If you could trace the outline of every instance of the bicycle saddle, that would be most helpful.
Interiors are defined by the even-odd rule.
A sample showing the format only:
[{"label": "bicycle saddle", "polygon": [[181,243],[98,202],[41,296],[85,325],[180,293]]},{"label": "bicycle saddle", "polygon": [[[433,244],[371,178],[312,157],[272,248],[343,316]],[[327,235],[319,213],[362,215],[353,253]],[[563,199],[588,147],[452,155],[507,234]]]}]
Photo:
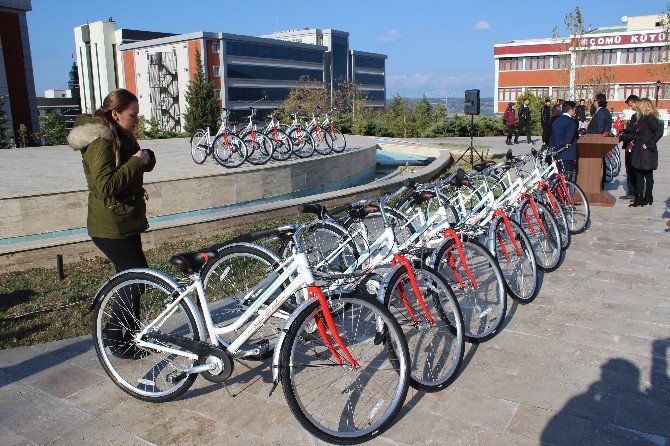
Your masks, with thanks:
[{"label": "bicycle saddle", "polygon": [[202,251],[186,252],[174,255],[170,259],[170,263],[176,267],[180,272],[185,273],[199,271],[205,263],[218,256],[218,252],[216,250],[208,249]]},{"label": "bicycle saddle", "polygon": [[300,206],[298,211],[301,213],[309,213],[317,215],[321,219],[325,218],[328,212],[327,208],[323,205],[319,203],[308,203]]},{"label": "bicycle saddle", "polygon": [[364,219],[368,215],[372,213],[379,212],[379,205],[375,203],[367,203],[363,204],[359,203],[354,205],[348,210],[349,216],[353,219]]}]

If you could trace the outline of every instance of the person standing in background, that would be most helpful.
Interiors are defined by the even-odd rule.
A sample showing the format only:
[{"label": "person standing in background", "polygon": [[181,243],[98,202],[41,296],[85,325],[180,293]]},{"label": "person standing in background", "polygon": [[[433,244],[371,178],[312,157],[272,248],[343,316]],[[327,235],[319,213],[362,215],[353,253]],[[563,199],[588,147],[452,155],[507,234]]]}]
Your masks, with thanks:
[{"label": "person standing in background", "polygon": [[595,99],[592,98],[590,102],[589,113],[592,118],[595,115],[597,108]]},{"label": "person standing in background", "polygon": [[[635,130],[635,126],[637,119],[637,113],[634,113],[631,118],[628,124],[621,135],[622,147],[624,149],[625,153],[624,163],[627,177],[627,193],[619,198],[633,200],[635,197],[635,170],[631,164],[631,154]],[[637,102],[639,101],[639,97],[635,95],[629,95],[625,102],[634,112],[637,112]]]},{"label": "person standing in background", "polygon": [[531,111],[529,106],[530,100],[526,98],[523,101],[522,105],[519,109],[518,113],[519,123],[514,142],[516,144],[518,144],[518,139],[519,135],[522,131],[526,133],[527,139],[527,143],[530,144],[532,143],[531,136]]},{"label": "person standing in background", "polygon": [[658,150],[657,143],[663,135],[663,128],[658,119],[658,113],[652,102],[647,98],[642,98],[637,103],[637,117],[631,155],[631,164],[635,171],[635,197],[634,202],[629,205],[633,207],[649,205],[653,205],[653,171],[657,169],[658,165]]},{"label": "person standing in background", "polygon": [[586,119],[586,108],[584,99],[580,99],[579,103],[576,107],[575,111],[575,115],[578,122],[578,131],[585,130],[587,126]]},{"label": "person standing in background", "polygon": [[507,135],[506,144],[511,146],[512,142],[512,137],[514,133],[516,121],[516,115],[515,111],[513,107],[515,102],[509,102],[507,108],[504,113],[503,117],[503,121],[507,128]]},{"label": "person standing in background", "polygon": [[562,160],[562,169],[563,173],[569,180],[574,181],[577,165],[577,124],[574,119],[576,104],[572,101],[564,101],[562,111],[564,112],[553,122],[549,145],[555,152],[559,152],[555,156],[557,160]]},{"label": "person standing in background", "polygon": [[543,106],[541,110],[542,140],[543,145],[544,147],[548,143],[551,132],[552,117],[551,102],[549,98],[546,98]]},{"label": "person standing in background", "polygon": [[597,106],[596,110],[591,121],[587,127],[587,134],[599,134],[608,136],[611,131],[612,123],[612,116],[610,112],[607,108],[607,100],[605,94],[601,93],[598,93],[595,99]]}]

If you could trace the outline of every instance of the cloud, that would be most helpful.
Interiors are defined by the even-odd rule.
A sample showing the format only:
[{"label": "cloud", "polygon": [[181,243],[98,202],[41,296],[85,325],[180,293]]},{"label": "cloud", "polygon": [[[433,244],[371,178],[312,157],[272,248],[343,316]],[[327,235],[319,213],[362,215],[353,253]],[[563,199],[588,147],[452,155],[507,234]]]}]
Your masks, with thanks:
[{"label": "cloud", "polygon": [[397,75],[387,76],[387,87],[390,92],[417,97],[424,93],[428,95],[437,92],[441,95],[446,95],[450,96],[461,94],[465,89],[478,88],[483,90],[487,90],[493,85],[494,81],[493,75],[485,75],[475,76],[471,75],[441,76],[431,72],[425,73],[417,72],[410,75]]},{"label": "cloud", "polygon": [[396,29],[390,29],[386,34],[377,38],[376,40],[381,43],[390,43],[398,41],[401,37],[401,33]]},{"label": "cloud", "polygon": [[482,20],[483,21],[479,21],[474,27],[474,29],[479,30],[490,30],[491,28],[490,24],[486,21]]},{"label": "cloud", "polygon": [[420,87],[426,85],[433,79],[434,75],[433,73],[416,73],[412,75],[399,75],[387,76],[387,83],[389,87],[398,87],[415,88]]},{"label": "cloud", "polygon": [[450,90],[454,89],[481,88],[487,85],[492,85],[494,80],[493,75],[482,75],[478,76],[466,75],[460,75],[458,76],[442,76],[432,79],[431,83],[436,89]]}]

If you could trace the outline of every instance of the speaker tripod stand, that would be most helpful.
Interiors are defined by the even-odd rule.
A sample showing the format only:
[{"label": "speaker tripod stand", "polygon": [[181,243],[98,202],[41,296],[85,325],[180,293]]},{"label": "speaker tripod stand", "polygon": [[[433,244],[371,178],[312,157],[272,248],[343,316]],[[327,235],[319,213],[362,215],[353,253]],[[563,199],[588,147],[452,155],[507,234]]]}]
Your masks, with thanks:
[{"label": "speaker tripod stand", "polygon": [[472,168],[474,165],[474,154],[476,153],[480,160],[484,163],[484,158],[475,148],[473,143],[474,131],[474,115],[471,115],[470,138],[470,145],[460,156],[454,163],[455,166],[466,154],[470,153],[470,164]]}]

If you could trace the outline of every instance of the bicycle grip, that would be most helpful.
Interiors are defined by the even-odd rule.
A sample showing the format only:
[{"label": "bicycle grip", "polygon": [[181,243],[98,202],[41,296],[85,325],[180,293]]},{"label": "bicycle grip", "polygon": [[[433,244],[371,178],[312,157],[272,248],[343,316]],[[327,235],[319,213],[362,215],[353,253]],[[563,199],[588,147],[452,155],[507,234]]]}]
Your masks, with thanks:
[{"label": "bicycle grip", "polygon": [[311,213],[316,215],[320,218],[324,217],[327,211],[324,205],[317,203],[306,203],[308,204],[303,204],[299,206],[299,213]]},{"label": "bicycle grip", "polygon": [[338,206],[329,210],[328,213],[332,215],[334,215],[345,212],[349,211],[353,207],[351,203],[346,204]]},{"label": "bicycle grip", "polygon": [[272,228],[268,228],[253,232],[248,234],[247,237],[252,240],[260,239],[263,238],[275,235],[277,229],[278,228],[274,227]]}]

